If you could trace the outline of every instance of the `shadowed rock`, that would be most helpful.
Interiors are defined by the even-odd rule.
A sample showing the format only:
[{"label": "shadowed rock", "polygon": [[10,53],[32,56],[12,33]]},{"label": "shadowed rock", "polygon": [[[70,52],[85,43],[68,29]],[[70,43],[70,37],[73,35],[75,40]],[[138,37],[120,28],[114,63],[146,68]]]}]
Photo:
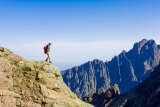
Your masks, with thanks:
[{"label": "shadowed rock", "polygon": [[92,93],[90,94],[85,97],[83,97],[83,100],[88,103],[92,104],[96,107],[104,107],[107,102],[108,104],[111,100],[119,95],[120,95],[120,91],[118,85],[116,84],[115,83],[113,87],[111,87],[105,91],[103,88],[98,89],[98,92],[96,93]]},{"label": "shadowed rock", "polygon": [[153,72],[150,74],[148,78],[144,80],[144,81],[131,91],[129,93],[121,95],[122,96],[117,96],[115,99],[114,97],[110,103],[106,103],[105,107],[160,107],[160,101],[159,103],[160,95],[160,64],[159,66],[155,68]]}]

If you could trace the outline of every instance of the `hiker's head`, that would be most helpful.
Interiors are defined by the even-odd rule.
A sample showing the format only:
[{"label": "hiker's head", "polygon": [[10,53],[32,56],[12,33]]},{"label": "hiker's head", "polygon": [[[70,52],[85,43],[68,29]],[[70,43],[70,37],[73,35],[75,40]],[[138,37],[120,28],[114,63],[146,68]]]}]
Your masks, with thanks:
[{"label": "hiker's head", "polygon": [[52,43],[48,43],[49,47],[51,44]]}]

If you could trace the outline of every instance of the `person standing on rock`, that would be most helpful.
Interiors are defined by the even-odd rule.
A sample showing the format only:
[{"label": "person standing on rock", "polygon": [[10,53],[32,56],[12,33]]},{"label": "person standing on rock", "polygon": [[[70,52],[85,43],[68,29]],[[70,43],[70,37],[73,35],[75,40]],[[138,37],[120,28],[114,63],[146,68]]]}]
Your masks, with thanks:
[{"label": "person standing on rock", "polygon": [[49,43],[45,46],[44,47],[44,52],[47,56],[46,60],[44,61],[51,63],[52,63],[51,60],[49,52],[50,52],[51,43]]}]

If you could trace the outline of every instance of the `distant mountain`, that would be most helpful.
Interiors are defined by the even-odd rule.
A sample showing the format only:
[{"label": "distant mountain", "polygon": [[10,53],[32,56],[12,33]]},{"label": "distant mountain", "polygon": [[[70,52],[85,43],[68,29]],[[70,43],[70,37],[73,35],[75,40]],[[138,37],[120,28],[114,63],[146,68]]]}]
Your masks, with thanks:
[{"label": "distant mountain", "polygon": [[155,66],[159,64],[160,58],[160,45],[157,45],[155,41],[153,40],[148,40],[144,39],[139,42],[135,43],[132,49],[127,52],[126,51],[122,51],[119,55],[114,57],[111,61],[107,62],[104,62],[97,59],[97,60],[90,61],[77,67],[74,67],[70,69],[63,71],[62,74],[64,82],[68,85],[73,92],[77,94],[77,96],[81,98],[91,93],[95,92],[100,88],[108,89],[111,86],[117,83],[120,89],[121,93],[127,92],[138,84],[143,80],[146,79]]}]

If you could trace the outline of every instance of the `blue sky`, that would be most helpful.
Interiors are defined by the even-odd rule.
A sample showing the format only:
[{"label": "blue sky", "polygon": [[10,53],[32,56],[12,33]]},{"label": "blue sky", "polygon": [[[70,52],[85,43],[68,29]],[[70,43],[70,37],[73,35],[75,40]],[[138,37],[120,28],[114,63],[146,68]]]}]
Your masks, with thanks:
[{"label": "blue sky", "polygon": [[81,64],[89,60],[92,60],[96,58],[103,60],[110,60],[114,56],[121,52],[123,49],[127,50],[131,48],[135,41],[139,41],[144,38],[151,39],[155,39],[157,43],[160,43],[160,1],[158,0],[0,0],[0,45],[8,48],[27,59],[32,60],[42,60],[46,57],[43,53],[43,46],[48,42],[52,42],[53,46],[51,54],[55,64],[61,69],[65,69],[73,66]]}]

